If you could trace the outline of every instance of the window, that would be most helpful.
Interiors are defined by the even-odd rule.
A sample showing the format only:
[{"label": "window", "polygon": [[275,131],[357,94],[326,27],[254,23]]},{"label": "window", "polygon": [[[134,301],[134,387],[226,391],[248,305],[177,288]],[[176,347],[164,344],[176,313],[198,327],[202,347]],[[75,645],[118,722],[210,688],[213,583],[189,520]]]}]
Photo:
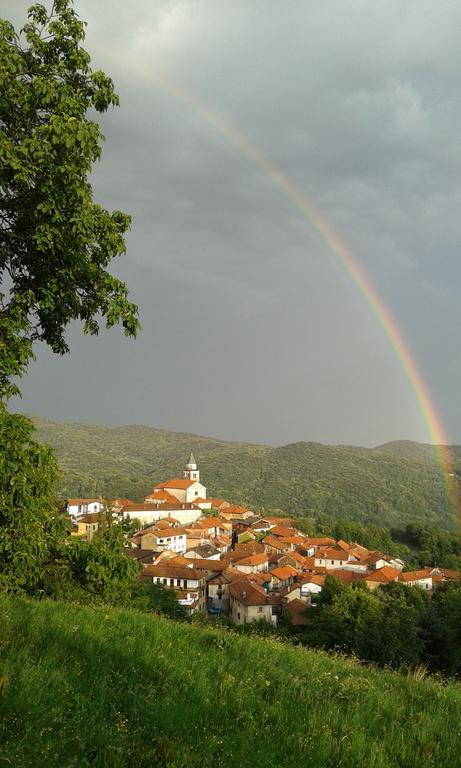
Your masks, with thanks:
[{"label": "window", "polygon": [[179,588],[180,584],[180,579],[177,579],[177,585]]},{"label": "window", "polygon": [[261,607],[262,606],[258,607],[258,613],[262,613],[263,612],[263,608]]},{"label": "window", "polygon": [[174,579],[172,578],[170,578],[170,586],[173,587],[174,585]]},{"label": "window", "polygon": [[334,565],[334,561],[332,560],[331,559],[331,564]]},{"label": "window", "polygon": [[163,584],[166,585],[167,585],[167,578],[163,578]]},{"label": "window", "polygon": [[240,612],[237,612],[237,617],[240,621]]}]

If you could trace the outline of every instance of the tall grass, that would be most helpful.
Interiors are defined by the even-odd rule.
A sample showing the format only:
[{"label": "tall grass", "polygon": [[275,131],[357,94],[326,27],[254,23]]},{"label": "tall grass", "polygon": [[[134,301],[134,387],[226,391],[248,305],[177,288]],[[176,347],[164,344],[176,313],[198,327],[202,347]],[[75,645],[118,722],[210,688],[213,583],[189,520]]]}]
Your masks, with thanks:
[{"label": "tall grass", "polygon": [[3,596],[0,600],[0,677],[3,683],[0,695],[0,764],[17,768],[120,767],[153,768],[245,768],[341,768],[407,768],[459,766],[461,758],[461,687],[431,679],[421,680],[357,665],[354,661],[330,657],[323,653],[288,647],[275,641],[182,624],[129,611],[87,609],[45,601],[40,603]]}]

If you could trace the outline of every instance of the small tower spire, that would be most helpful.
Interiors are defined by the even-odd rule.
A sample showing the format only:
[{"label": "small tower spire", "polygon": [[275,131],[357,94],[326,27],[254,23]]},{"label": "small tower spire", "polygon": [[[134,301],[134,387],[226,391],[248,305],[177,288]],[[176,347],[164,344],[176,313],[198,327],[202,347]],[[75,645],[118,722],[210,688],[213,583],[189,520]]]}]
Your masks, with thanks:
[{"label": "small tower spire", "polygon": [[199,482],[200,478],[200,473],[192,450],[191,450],[188,462],[183,472],[183,477],[188,479],[192,481],[196,481]]}]

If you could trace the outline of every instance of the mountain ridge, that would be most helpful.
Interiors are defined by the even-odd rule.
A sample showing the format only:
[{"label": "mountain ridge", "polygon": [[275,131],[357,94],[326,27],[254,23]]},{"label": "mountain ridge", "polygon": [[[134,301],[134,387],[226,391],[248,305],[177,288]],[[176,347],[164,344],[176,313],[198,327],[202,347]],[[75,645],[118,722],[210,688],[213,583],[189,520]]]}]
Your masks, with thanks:
[{"label": "mountain ridge", "polygon": [[[181,470],[192,447],[197,458],[208,493],[250,506],[256,510],[277,511],[296,516],[326,516],[399,527],[411,522],[423,522],[450,528],[454,525],[446,495],[445,480],[432,447],[410,441],[395,441],[373,449],[354,446],[335,446],[309,441],[300,441],[281,446],[272,446],[211,438],[186,432],[173,432],[143,425],[113,426],[49,421],[32,417],[40,441],[50,444],[55,450],[62,472],[60,491],[63,496],[100,494],[109,497],[121,496],[140,500],[159,482],[175,475]],[[461,446],[452,448],[456,471],[461,475]]]}]

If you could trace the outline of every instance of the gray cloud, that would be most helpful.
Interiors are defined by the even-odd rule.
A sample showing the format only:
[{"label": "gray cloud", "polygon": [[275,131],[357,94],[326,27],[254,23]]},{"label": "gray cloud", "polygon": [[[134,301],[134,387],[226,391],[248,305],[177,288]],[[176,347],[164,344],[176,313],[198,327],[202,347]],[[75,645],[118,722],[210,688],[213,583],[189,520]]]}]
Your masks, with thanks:
[{"label": "gray cloud", "polygon": [[[209,119],[210,112],[234,125],[292,179],[306,199],[312,200],[372,280],[404,335],[445,422],[450,439],[461,442],[461,416],[458,406],[461,366],[456,344],[461,312],[458,291],[461,268],[458,255],[461,232],[459,60],[458,47],[461,7],[450,2],[343,2],[332,0],[282,3],[278,0],[174,0],[116,3],[80,1],[75,5],[88,24],[87,46],[95,64],[112,74],[121,97],[121,108],[102,117],[107,144],[93,175],[95,196],[108,206],[130,211],[134,217],[126,257],[113,266],[139,303],[143,332],[134,344],[113,331],[95,340],[81,339],[77,328],[71,329],[72,354],[59,360],[42,350],[23,386],[23,409],[50,417],[113,423],[138,422],[241,439],[278,443],[300,439],[369,444],[402,437],[427,440],[426,428],[397,357],[353,281],[294,202]],[[192,95],[188,103],[165,87],[165,74]],[[6,0],[6,17],[17,20],[28,3]]]}]

